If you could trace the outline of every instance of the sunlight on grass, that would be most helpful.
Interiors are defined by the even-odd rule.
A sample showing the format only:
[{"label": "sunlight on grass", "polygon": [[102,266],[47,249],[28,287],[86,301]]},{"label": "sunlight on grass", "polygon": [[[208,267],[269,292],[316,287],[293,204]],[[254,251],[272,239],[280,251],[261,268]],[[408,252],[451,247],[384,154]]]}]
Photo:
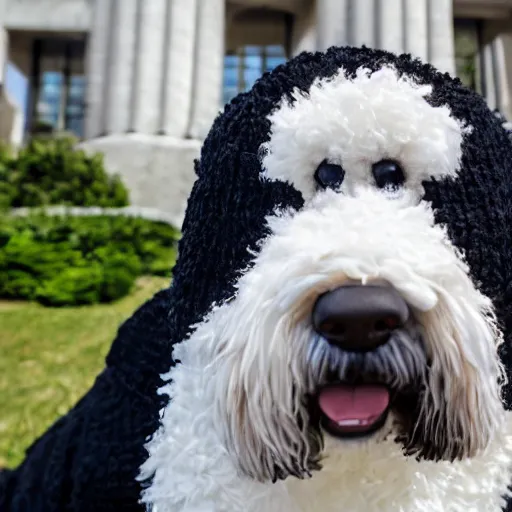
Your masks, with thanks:
[{"label": "sunlight on grass", "polygon": [[0,302],[0,444],[0,467],[13,467],[23,459],[25,451],[36,437],[40,435],[60,416],[66,413],[88,389],[104,365],[104,359],[120,324],[132,314],[136,308],[168,284],[168,278],[140,278],[134,293],[114,304],[54,309],[26,303]]}]

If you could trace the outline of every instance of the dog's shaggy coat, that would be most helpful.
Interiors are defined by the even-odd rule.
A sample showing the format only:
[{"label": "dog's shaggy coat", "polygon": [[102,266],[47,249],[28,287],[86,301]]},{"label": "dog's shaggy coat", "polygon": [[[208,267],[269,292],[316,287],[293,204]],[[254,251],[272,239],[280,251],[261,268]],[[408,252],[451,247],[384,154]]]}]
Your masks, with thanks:
[{"label": "dog's shaggy coat", "polygon": [[[367,49],[334,48],[323,54],[303,54],[261,78],[251,92],[238,96],[215,121],[196,167],[198,177],[190,198],[172,287],[158,294],[121,327],[107,359],[107,367],[88,394],[32,446],[23,465],[0,476],[0,511],[55,511],[150,510],[154,512],[314,511],[497,511],[506,508],[512,461],[512,394],[508,378],[511,368],[512,232],[512,145],[504,129],[480,97],[455,80],[411,58]],[[348,283],[390,285],[407,301],[412,318],[389,342],[363,358],[333,348],[310,326],[313,303],[323,292]],[[412,387],[414,400],[408,409],[392,409],[383,428],[363,444],[331,438],[316,422],[310,399],[330,379],[347,380],[352,372],[375,374],[399,395]],[[377,188],[371,166],[382,160],[399,161],[407,177],[399,189]],[[344,171],[334,189],[319,187],[313,176],[323,160]]]}]

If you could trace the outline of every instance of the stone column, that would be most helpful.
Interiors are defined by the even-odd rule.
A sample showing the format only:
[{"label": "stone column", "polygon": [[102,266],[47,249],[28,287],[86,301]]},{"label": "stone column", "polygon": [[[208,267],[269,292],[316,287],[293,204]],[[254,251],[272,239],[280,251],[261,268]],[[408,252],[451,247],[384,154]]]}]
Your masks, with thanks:
[{"label": "stone column", "polygon": [[314,3],[308,5],[304,5],[300,12],[295,16],[295,20],[293,24],[292,37],[292,55],[295,56],[304,51],[315,51],[317,35],[316,10]]},{"label": "stone column", "polygon": [[381,1],[379,7],[379,19],[378,26],[379,44],[382,49],[396,53],[403,53],[405,50],[405,15],[404,2],[401,0],[386,0],[385,2]]},{"label": "stone column", "polygon": [[343,45],[350,44],[348,31],[349,27],[349,14],[350,0],[317,0],[317,49],[322,51],[334,45]]},{"label": "stone column", "polygon": [[5,79],[6,69],[9,59],[9,35],[4,25],[5,16],[6,0],[0,0],[0,139],[9,143],[15,147],[19,147],[23,143],[24,129],[24,111],[21,105],[19,105],[9,97],[5,84]]},{"label": "stone column", "polygon": [[7,32],[4,27],[6,6],[6,0],[0,0],[0,84],[4,84],[5,73],[5,69],[7,64],[9,52],[9,37]]},{"label": "stone column", "polygon": [[105,134],[106,130],[105,120],[106,80],[107,65],[109,53],[109,48],[110,40],[109,36],[110,30],[110,22],[113,8],[114,0],[95,0],[93,4],[93,16],[91,33],[89,39],[87,51],[87,99],[85,130],[86,138],[90,139]]},{"label": "stone column", "polygon": [[405,51],[424,61],[428,61],[428,28],[427,5],[428,0],[405,0],[404,4],[405,14],[404,40],[405,46]]},{"label": "stone column", "polygon": [[498,108],[498,90],[496,80],[496,70],[493,45],[494,41],[491,41],[484,45],[480,53],[479,57],[481,73],[482,93],[488,104],[489,108],[493,109]]},{"label": "stone column", "polygon": [[508,117],[510,116],[509,93],[508,79],[507,79],[505,58],[502,38],[499,35],[484,45],[479,55],[482,94],[485,98],[490,109],[497,109],[503,114]]},{"label": "stone column", "polygon": [[193,100],[189,136],[196,139],[203,139],[207,134],[213,120],[220,109],[221,92],[223,81],[223,73],[225,25],[225,0],[197,0],[197,28],[194,70],[194,79]]},{"label": "stone column", "polygon": [[161,107],[160,132],[172,136],[183,138],[187,135],[190,117],[193,82],[195,41],[196,31],[196,0],[173,0],[172,5],[167,14],[167,33],[168,37],[164,68],[164,82]]},{"label": "stone column", "polygon": [[454,49],[453,10],[452,0],[430,0],[427,2],[428,10],[429,44],[428,59],[430,63],[441,71],[454,74],[455,70]]},{"label": "stone column", "polygon": [[134,72],[137,35],[138,0],[95,0],[93,6],[93,23],[89,45],[87,63],[88,88],[87,97],[88,104],[86,122],[86,137],[91,138],[110,134],[125,133],[132,129],[133,93]]},{"label": "stone column", "polygon": [[[162,134],[183,138],[189,129],[192,91],[196,24],[196,0],[94,0],[93,26],[88,51],[88,106],[86,122],[86,138],[91,138],[133,132],[151,135]],[[211,5],[206,5],[207,15],[215,18],[218,14],[212,10]],[[207,56],[205,67],[211,66],[210,61],[219,60],[220,56],[216,54],[211,59]],[[202,22],[207,33],[209,20],[205,18]],[[214,43],[211,52],[222,52]],[[219,30],[223,31],[223,23]]]},{"label": "stone column", "polygon": [[[160,114],[162,95],[162,90],[164,83],[164,60],[168,43],[166,31],[167,27],[167,9],[170,5],[167,0],[147,0],[139,3],[138,24],[133,89],[133,109],[130,129],[137,133],[156,134],[160,128]],[[122,0],[123,4],[127,0]]]},{"label": "stone column", "polygon": [[375,4],[374,0],[357,0],[349,3],[348,17],[349,23],[347,29],[347,34],[350,45],[360,46],[364,45],[375,48],[379,46],[377,39],[377,17],[379,13],[375,8]]},{"label": "stone column", "polygon": [[6,4],[6,0],[0,0],[0,84],[4,85],[6,67],[7,65],[9,53],[9,36],[6,29],[4,27],[5,12]]},{"label": "stone column", "polygon": [[507,70],[503,37],[500,36],[495,39],[493,47],[494,48],[496,72],[496,80],[498,95],[497,106],[503,115],[505,115],[509,120],[511,119],[510,102],[510,92],[509,81],[507,75]]},{"label": "stone column", "polygon": [[[106,84],[107,96],[105,108],[106,112],[106,130],[107,134],[125,133],[133,130],[132,122],[134,72],[135,68],[135,53],[137,38],[137,32],[138,4],[137,0],[115,0],[111,21],[109,28],[111,32],[110,53],[107,63]],[[104,0],[96,0],[100,3]]]},{"label": "stone column", "polygon": [[443,71],[454,72],[454,53],[452,0],[317,0],[317,11],[318,27],[317,48],[322,50],[332,45],[347,45],[360,46],[364,44],[371,47],[384,49],[396,53],[410,53],[424,61],[429,61]]},{"label": "stone column", "polygon": [[488,104],[491,109],[497,109],[509,119],[511,119],[512,111],[510,103],[509,86],[512,76],[510,62],[507,62],[507,58],[511,56],[510,47],[511,35],[509,22],[506,20],[496,20],[494,21],[488,21],[483,24],[481,36],[482,39],[477,61],[479,71],[480,87],[480,91],[485,98]]}]

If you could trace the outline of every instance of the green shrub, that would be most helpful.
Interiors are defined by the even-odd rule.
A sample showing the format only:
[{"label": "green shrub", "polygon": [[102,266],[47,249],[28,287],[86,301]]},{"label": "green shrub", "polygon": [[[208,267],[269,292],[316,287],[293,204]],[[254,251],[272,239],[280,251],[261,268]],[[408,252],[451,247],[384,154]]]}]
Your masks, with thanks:
[{"label": "green shrub", "polygon": [[105,170],[102,154],[89,155],[84,151],[76,148],[76,140],[69,136],[39,136],[34,138],[13,157],[0,151],[0,207],[37,207],[49,205],[116,207],[129,205],[128,193],[118,176],[109,176]]},{"label": "green shrub", "polygon": [[[142,265],[139,256],[132,250],[124,251],[120,251],[116,244],[109,244],[108,246],[99,248],[94,251],[94,257],[101,261],[103,272],[103,278],[100,290],[100,301],[107,302],[118,299],[129,293],[137,276],[141,275],[142,271]],[[169,265],[168,271],[171,269]]]},{"label": "green shrub", "polygon": [[106,302],[118,299],[129,293],[137,277],[144,274],[169,276],[176,257],[176,243],[179,233],[174,228],[162,223],[124,217],[50,217],[42,215],[34,215],[26,218],[0,217],[0,298],[35,300],[47,305],[57,306]]},{"label": "green shrub", "polygon": [[0,211],[10,209],[13,199],[16,194],[16,190],[15,186],[12,182],[12,173],[10,172],[14,158],[13,155],[8,146],[0,142]]},{"label": "green shrub", "polygon": [[103,272],[101,266],[96,262],[92,262],[92,264],[86,267],[70,267],[46,280],[37,288],[35,298],[43,304],[50,306],[56,306],[88,304],[96,303],[100,301],[100,291],[103,284]]},{"label": "green shrub", "polygon": [[157,276],[166,277],[170,276],[170,268],[174,267],[176,260],[177,252],[172,248],[165,247],[161,247],[152,253],[152,261],[147,262],[146,270],[148,274]]}]

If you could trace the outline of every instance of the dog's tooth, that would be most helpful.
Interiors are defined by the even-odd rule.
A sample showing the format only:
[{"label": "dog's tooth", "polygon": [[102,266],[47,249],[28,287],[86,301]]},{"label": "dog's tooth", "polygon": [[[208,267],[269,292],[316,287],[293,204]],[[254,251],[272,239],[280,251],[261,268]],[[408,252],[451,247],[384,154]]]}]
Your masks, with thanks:
[{"label": "dog's tooth", "polygon": [[358,426],[362,425],[363,422],[359,419],[345,419],[347,420],[342,420],[337,422],[338,425],[342,427],[347,427]]}]

